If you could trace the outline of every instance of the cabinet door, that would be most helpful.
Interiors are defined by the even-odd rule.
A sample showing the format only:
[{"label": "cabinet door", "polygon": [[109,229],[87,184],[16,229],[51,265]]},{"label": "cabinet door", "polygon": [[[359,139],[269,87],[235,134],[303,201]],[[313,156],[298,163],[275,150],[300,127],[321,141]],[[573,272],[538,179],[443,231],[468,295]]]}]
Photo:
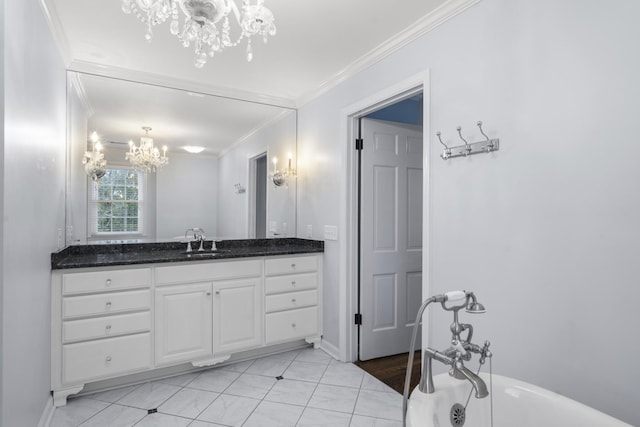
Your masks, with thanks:
[{"label": "cabinet door", "polygon": [[160,364],[194,360],[212,355],[212,283],[198,283],[194,284],[170,286],[156,289],[155,314],[155,349],[156,363]]},{"label": "cabinet door", "polygon": [[227,354],[232,352],[262,345],[261,325],[262,321],[262,278],[220,282],[214,283],[214,354]]}]

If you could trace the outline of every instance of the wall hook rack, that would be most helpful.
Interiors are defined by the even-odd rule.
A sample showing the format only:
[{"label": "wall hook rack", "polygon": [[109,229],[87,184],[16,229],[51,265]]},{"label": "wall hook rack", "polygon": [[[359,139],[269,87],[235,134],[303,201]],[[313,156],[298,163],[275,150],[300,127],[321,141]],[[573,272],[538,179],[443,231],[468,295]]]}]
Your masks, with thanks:
[{"label": "wall hook rack", "polygon": [[482,121],[478,121],[477,124],[481,134],[485,137],[484,141],[470,143],[463,137],[461,125],[456,128],[460,139],[464,142],[464,144],[452,147],[447,146],[441,139],[441,131],[436,133],[440,143],[445,147],[440,157],[445,160],[451,158],[464,156],[465,157],[475,154],[484,153],[488,153],[499,150],[499,139],[490,139],[485,133],[482,128]]}]

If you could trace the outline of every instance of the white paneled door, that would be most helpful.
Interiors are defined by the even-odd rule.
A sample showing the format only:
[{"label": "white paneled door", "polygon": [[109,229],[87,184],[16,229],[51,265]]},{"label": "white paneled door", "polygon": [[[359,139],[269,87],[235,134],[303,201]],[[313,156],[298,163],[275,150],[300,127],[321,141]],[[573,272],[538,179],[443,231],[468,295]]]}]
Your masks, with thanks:
[{"label": "white paneled door", "polygon": [[362,131],[363,147],[361,155],[361,234],[360,309],[362,316],[362,324],[360,328],[360,359],[365,360],[408,352],[413,324],[422,299],[422,218],[423,148],[421,127],[367,119],[362,119]]}]

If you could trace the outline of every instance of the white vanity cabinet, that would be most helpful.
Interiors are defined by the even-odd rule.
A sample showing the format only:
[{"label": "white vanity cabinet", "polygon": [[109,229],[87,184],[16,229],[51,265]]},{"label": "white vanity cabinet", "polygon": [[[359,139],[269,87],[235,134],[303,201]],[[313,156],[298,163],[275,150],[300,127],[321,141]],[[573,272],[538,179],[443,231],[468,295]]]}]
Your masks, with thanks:
[{"label": "white vanity cabinet", "polygon": [[265,339],[266,345],[302,338],[316,346],[321,340],[321,313],[319,306],[321,299],[321,272],[320,268],[321,258],[315,255],[300,255],[270,258],[265,261]]},{"label": "white vanity cabinet", "polygon": [[262,345],[261,323],[263,310],[261,305],[264,259],[251,259],[170,265],[156,267],[156,304],[155,324],[156,344],[156,364],[162,364],[178,362],[191,362],[196,366],[205,366],[221,362],[229,358],[231,353]]},{"label": "white vanity cabinet", "polygon": [[139,268],[126,270],[108,269],[100,271],[87,271],[53,275],[52,304],[52,387],[54,391],[54,403],[58,406],[65,403],[67,396],[81,390],[85,383],[150,369],[152,365],[151,338],[151,268]]},{"label": "white vanity cabinet", "polygon": [[218,355],[230,355],[231,353],[256,347],[262,345],[262,334],[261,330],[263,310],[262,305],[262,276],[254,278],[214,283],[214,352]]},{"label": "white vanity cabinet", "polygon": [[232,354],[249,350],[255,356],[268,346],[304,339],[318,346],[322,335],[321,319],[322,281],[321,277],[322,253],[298,255],[253,257],[112,267],[52,270],[52,386],[55,407],[65,405],[67,396],[80,392],[86,383],[105,380],[186,363],[196,366],[208,366],[228,360]]},{"label": "white vanity cabinet", "polygon": [[213,328],[212,291],[212,283],[196,283],[180,285],[160,287],[155,290],[155,361],[157,365],[194,360],[211,356],[213,352],[213,343],[212,334]]}]

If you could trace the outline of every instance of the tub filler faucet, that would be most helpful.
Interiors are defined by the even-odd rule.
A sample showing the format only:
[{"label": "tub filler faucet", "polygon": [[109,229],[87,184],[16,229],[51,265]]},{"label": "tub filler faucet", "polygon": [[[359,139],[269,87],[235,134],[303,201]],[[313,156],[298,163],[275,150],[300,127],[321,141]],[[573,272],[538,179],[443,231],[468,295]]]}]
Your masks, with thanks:
[{"label": "tub filler faucet", "polygon": [[[462,380],[468,380],[474,388],[476,398],[483,398],[489,395],[486,384],[479,376],[464,366],[464,362],[470,360],[473,353],[480,355],[480,364],[484,364],[486,358],[493,356],[489,350],[490,343],[486,340],[482,347],[471,342],[473,334],[473,325],[460,323],[458,313],[463,307],[467,313],[482,313],[486,311],[483,305],[478,302],[473,292],[465,291],[454,291],[434,296],[426,300],[419,309],[414,326],[409,353],[409,357],[405,381],[403,407],[403,421],[406,416],[406,411],[414,352],[418,326],[421,322],[423,312],[430,303],[439,302],[445,311],[453,311],[454,319],[450,327],[452,335],[450,347],[442,351],[438,351],[428,347],[423,349],[423,363],[424,371],[421,376],[418,388],[421,392],[429,394],[435,391],[433,382],[432,361],[435,360],[450,366],[449,374],[454,378]],[[466,337],[460,336],[466,332]]]}]

